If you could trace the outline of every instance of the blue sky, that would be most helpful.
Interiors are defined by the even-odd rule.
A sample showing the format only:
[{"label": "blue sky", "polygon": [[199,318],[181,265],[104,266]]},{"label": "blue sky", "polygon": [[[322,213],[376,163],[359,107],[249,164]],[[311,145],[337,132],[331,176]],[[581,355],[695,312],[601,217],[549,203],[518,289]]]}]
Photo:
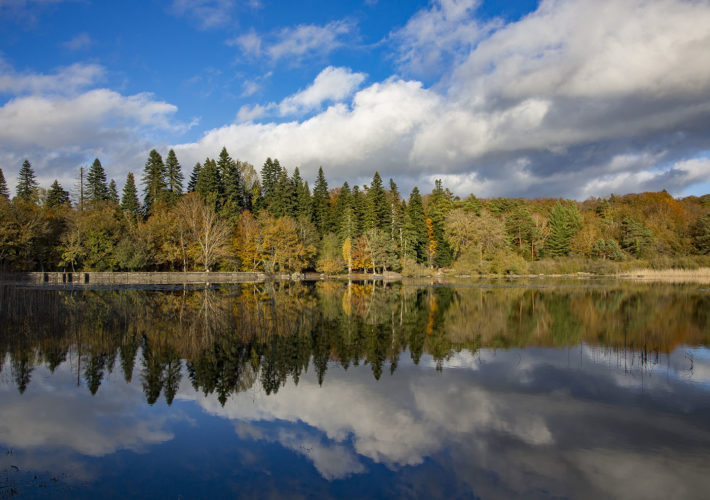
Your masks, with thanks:
[{"label": "blue sky", "polygon": [[136,1],[4,0],[0,2],[0,166],[12,187],[21,162],[28,157],[45,187],[55,178],[70,187],[79,167],[98,157],[121,186],[128,171],[141,172],[148,150],[175,148],[187,176],[193,165],[226,146],[232,155],[260,167],[267,156],[278,157],[289,170],[297,166],[311,180],[322,164],[331,185],[367,183],[375,170],[398,181],[406,193],[415,185],[428,192],[437,177],[459,194],[474,192],[480,196],[563,196],[581,198],[633,191],[666,189],[677,195],[710,192],[710,69],[708,64],[710,7],[707,2],[629,0],[483,1],[469,0],[316,2],[210,0]]}]

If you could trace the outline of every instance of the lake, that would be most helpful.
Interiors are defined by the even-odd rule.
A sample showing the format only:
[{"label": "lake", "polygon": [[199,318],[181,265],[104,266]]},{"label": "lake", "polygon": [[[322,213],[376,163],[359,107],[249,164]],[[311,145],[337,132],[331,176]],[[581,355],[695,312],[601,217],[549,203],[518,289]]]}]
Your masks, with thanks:
[{"label": "lake", "polygon": [[707,498],[710,480],[710,291],[702,286],[568,280],[516,282],[495,281],[444,285],[325,282],[309,283],[266,283],[231,286],[83,288],[0,285],[0,498],[125,498],[320,497],[351,498]]}]

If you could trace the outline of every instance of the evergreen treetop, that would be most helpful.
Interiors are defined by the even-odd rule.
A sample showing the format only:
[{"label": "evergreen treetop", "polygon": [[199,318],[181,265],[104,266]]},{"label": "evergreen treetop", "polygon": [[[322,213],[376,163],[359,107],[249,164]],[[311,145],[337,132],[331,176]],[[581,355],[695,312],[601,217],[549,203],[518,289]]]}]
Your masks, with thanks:
[{"label": "evergreen treetop", "polygon": [[144,168],[144,174],[142,179],[144,187],[144,211],[149,216],[152,212],[154,204],[165,199],[166,186],[165,173],[166,175],[165,167],[161,155],[153,148],[150,152]]},{"label": "evergreen treetop", "polygon": [[4,177],[2,169],[0,169],[0,196],[5,197],[3,198],[9,199],[10,194],[6,183],[5,177]]},{"label": "evergreen treetop", "polygon": [[117,186],[115,180],[111,179],[109,183],[108,190],[108,200],[112,202],[112,203],[119,204],[120,200],[119,201],[119,196],[117,190]]},{"label": "evergreen treetop", "polygon": [[187,188],[187,192],[194,192],[199,176],[200,171],[202,167],[200,163],[201,162],[197,162],[193,168],[188,184]]},{"label": "evergreen treetop", "polygon": [[95,203],[108,200],[109,198],[109,192],[107,184],[105,171],[99,159],[96,157],[87,174],[86,187],[86,196],[90,202]]},{"label": "evergreen treetop", "polygon": [[166,185],[168,201],[171,202],[177,199],[183,193],[183,182],[184,178],[181,166],[173,149],[170,149],[165,161],[166,181]]},{"label": "evergreen treetop", "polygon": [[69,193],[63,189],[56,179],[49,188],[45,202],[47,207],[52,208],[57,207],[69,202],[70,198]]},{"label": "evergreen treetop", "polygon": [[25,159],[18,174],[18,181],[16,189],[17,197],[25,201],[32,201],[37,199],[38,185],[34,172],[29,161]]},{"label": "evergreen treetop", "polygon": [[121,208],[132,215],[137,216],[140,214],[140,209],[141,209],[133,173],[129,172],[123,190],[121,201]]}]

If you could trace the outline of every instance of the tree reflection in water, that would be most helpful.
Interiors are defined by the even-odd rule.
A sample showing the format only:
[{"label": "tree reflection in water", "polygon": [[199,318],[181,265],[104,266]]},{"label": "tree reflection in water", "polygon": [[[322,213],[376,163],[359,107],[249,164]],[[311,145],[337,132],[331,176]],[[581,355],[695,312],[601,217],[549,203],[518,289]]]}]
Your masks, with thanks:
[{"label": "tree reflection in water", "polygon": [[582,343],[613,353],[628,366],[651,364],[680,345],[707,345],[710,328],[710,297],[693,287],[635,285],[530,287],[518,286],[425,287],[327,281],[315,283],[266,283],[220,288],[155,290],[145,289],[68,289],[0,287],[0,356],[0,370],[9,368],[20,394],[29,387],[34,367],[44,364],[52,371],[63,362],[71,362],[79,382],[96,395],[106,375],[119,366],[127,383],[133,379],[136,362],[140,363],[140,379],[148,404],[154,404],[162,396],[171,405],[185,372],[192,386],[206,395],[215,393],[223,406],[232,393],[246,391],[258,381],[266,394],[276,393],[290,378],[295,384],[310,366],[322,384],[330,362],[346,367],[369,363],[375,380],[396,370],[401,355],[408,355],[417,364],[424,353],[431,354],[439,370],[454,353],[467,350],[573,346]]}]

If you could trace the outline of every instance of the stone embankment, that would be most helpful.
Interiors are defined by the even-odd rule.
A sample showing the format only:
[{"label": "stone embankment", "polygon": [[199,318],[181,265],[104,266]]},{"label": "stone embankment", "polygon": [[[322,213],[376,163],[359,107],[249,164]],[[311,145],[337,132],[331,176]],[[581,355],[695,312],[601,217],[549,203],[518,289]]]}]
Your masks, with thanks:
[{"label": "stone embankment", "polygon": [[279,275],[267,275],[263,273],[251,272],[29,272],[25,273],[10,273],[1,276],[2,281],[25,282],[39,284],[108,284],[129,285],[152,284],[180,284],[203,283],[230,283],[257,282],[272,279],[286,280],[291,278],[289,274]]}]

